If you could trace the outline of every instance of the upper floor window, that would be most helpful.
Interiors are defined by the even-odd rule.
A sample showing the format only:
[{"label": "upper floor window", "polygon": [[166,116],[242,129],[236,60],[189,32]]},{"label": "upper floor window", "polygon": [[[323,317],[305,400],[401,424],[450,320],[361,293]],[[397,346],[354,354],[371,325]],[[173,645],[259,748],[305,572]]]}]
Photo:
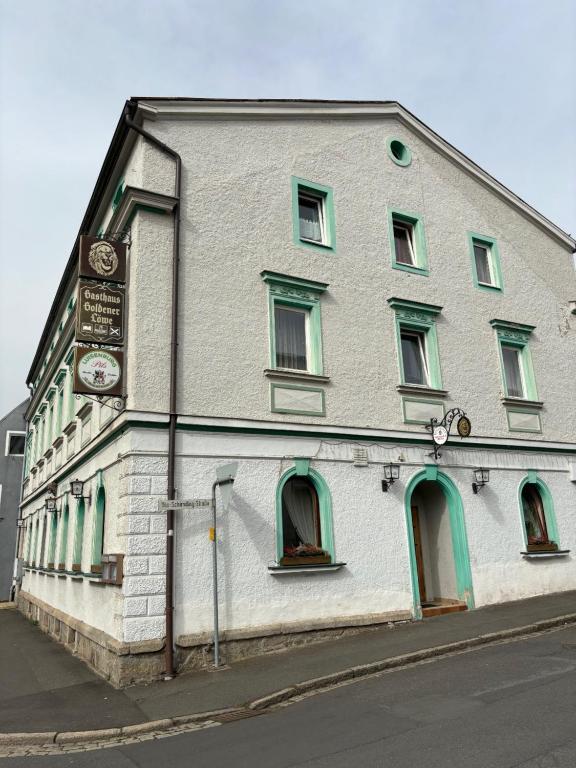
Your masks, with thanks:
[{"label": "upper floor window", "polygon": [[426,247],[426,243],[422,221],[418,216],[393,209],[389,209],[388,215],[392,257],[392,267],[415,273],[429,275]]},{"label": "upper floor window", "polygon": [[435,318],[442,309],[438,306],[419,303],[392,297],[387,301],[395,311],[395,316],[398,345],[398,354],[400,366],[401,384],[419,386],[440,390],[442,386]]},{"label": "upper floor window", "polygon": [[479,235],[469,232],[468,237],[470,251],[472,262],[474,283],[476,287],[485,290],[498,291],[502,291],[503,285],[498,245],[495,239],[487,236]]},{"label": "upper floor window", "polygon": [[335,233],[333,195],[332,189],[326,186],[292,177],[292,202],[294,243],[317,248],[335,250]]},{"label": "upper floor window", "polygon": [[23,456],[25,451],[25,432],[15,431],[7,431],[6,435],[5,454],[6,456],[10,455],[17,456]]},{"label": "upper floor window", "polygon": [[489,322],[496,330],[499,347],[502,372],[502,379],[505,397],[533,401],[537,401],[537,393],[529,346],[529,338],[535,326],[532,326],[494,319]]}]

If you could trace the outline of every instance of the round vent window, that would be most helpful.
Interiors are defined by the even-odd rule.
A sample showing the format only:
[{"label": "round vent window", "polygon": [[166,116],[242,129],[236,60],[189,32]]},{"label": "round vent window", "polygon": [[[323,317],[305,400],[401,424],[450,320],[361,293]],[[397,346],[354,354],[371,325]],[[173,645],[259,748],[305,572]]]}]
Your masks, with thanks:
[{"label": "round vent window", "polygon": [[411,152],[407,146],[404,143],[397,139],[388,139],[387,146],[389,157],[397,164],[403,166],[408,166],[411,162],[412,157]]}]

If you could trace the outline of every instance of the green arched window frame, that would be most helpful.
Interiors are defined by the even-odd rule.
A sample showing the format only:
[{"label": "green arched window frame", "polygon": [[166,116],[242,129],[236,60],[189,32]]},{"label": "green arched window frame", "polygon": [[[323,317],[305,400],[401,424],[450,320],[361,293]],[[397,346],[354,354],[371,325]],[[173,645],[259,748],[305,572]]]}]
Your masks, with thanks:
[{"label": "green arched window frame", "polygon": [[51,515],[50,524],[50,534],[48,552],[48,568],[52,570],[55,566],[55,557],[57,537],[58,527],[58,514],[56,510],[54,510]]},{"label": "green arched window frame", "polygon": [[276,493],[276,550],[277,560],[279,564],[284,552],[284,540],[282,506],[282,493],[285,485],[291,478],[298,476],[308,478],[313,485],[317,494],[319,507],[321,540],[322,548],[330,554],[331,562],[335,564],[335,555],[332,513],[332,504],[330,492],[325,480],[319,473],[309,467],[309,460],[298,459],[294,467],[285,472],[278,483]]},{"label": "green arched window frame", "polygon": [[104,536],[105,512],[105,490],[103,485],[100,485],[97,491],[93,526],[92,541],[91,566],[91,572],[100,574],[101,570]]},{"label": "green arched window frame", "polygon": [[61,515],[60,524],[60,535],[59,556],[58,554],[59,562],[58,566],[59,570],[66,570],[66,564],[67,551],[68,537],[69,515],[69,506],[67,502],[64,505]]},{"label": "green arched window frame", "polygon": [[39,516],[37,516],[34,524],[34,528],[32,548],[31,556],[32,558],[32,564],[36,565],[38,561],[38,551],[37,553],[38,546],[38,542],[39,526],[40,522],[39,520]]},{"label": "green arched window frame", "polygon": [[83,498],[78,500],[76,512],[75,529],[72,566],[72,571],[82,571],[82,556],[84,532],[85,510],[85,503]]},{"label": "green arched window frame", "polygon": [[560,548],[559,538],[555,513],[552,495],[548,487],[544,481],[539,478],[535,472],[529,472],[527,476],[521,482],[518,489],[518,498],[521,526],[523,535],[524,547],[528,548],[528,538],[525,521],[522,494],[524,487],[529,484],[533,484],[538,488],[543,504],[547,530],[550,542],[555,544]]}]

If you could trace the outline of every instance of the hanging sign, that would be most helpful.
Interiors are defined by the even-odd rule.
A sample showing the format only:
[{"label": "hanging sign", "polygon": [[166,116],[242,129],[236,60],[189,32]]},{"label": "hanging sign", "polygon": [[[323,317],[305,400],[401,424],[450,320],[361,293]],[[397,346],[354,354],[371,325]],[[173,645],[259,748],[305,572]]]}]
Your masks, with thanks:
[{"label": "hanging sign", "polygon": [[443,445],[448,441],[453,421],[456,417],[460,417],[457,423],[457,430],[460,437],[465,438],[470,436],[471,430],[471,422],[462,409],[458,408],[453,408],[448,411],[440,422],[435,418],[430,419],[430,424],[425,427],[431,434],[433,443],[433,455],[436,460],[440,457],[439,447]]},{"label": "hanging sign", "polygon": [[78,346],[74,350],[74,393],[107,396],[122,396],[123,388],[124,351],[110,349],[90,348]]},{"label": "hanging sign", "polygon": [[110,282],[124,283],[126,278],[126,244],[116,241],[82,235],[80,241],[79,276]]},{"label": "hanging sign", "polygon": [[122,345],[124,341],[124,314],[125,288],[120,286],[112,287],[105,284],[80,280],[78,286],[78,294],[76,308],[76,332],[75,337],[77,341],[94,342],[109,345]]}]

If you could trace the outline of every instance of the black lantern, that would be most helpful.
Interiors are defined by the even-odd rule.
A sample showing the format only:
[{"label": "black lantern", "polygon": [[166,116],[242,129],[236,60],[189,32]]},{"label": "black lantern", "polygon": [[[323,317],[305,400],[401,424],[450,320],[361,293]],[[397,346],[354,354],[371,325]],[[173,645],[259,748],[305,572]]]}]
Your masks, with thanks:
[{"label": "black lantern", "polygon": [[45,502],[45,508],[47,512],[54,512],[56,509],[56,499],[51,498],[53,499],[48,498]]},{"label": "black lantern", "polygon": [[472,483],[472,487],[474,494],[477,494],[480,488],[489,483],[490,470],[483,468],[478,468],[474,470],[474,477],[475,481]]},{"label": "black lantern", "polygon": [[77,479],[70,482],[70,486],[71,494],[77,499],[86,499],[89,503],[92,495],[84,496],[83,491],[84,482]]},{"label": "black lantern", "polygon": [[400,470],[400,466],[397,464],[392,464],[384,465],[384,478],[382,481],[382,491],[387,492],[389,487],[397,480],[399,479]]}]

